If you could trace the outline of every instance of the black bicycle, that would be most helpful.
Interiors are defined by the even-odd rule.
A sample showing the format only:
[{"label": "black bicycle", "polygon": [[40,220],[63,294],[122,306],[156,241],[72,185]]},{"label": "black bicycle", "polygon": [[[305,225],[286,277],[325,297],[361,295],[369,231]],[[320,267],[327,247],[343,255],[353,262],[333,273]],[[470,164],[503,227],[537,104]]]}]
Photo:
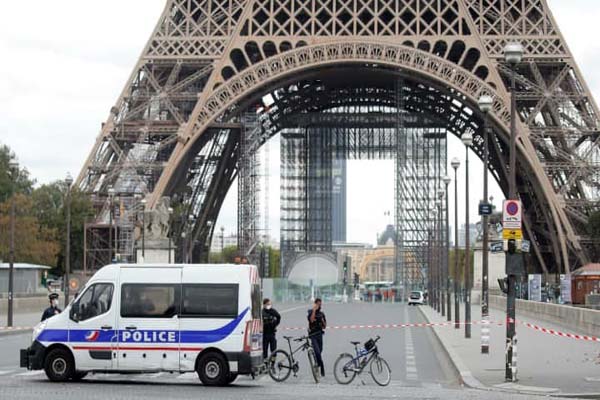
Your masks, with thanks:
[{"label": "black bicycle", "polygon": [[380,355],[376,344],[380,337],[378,336],[374,339],[370,339],[365,343],[363,347],[360,347],[360,342],[354,341],[350,342],[355,346],[355,356],[348,353],[341,354],[336,361],[334,367],[334,377],[339,384],[350,384],[356,376],[362,373],[368,365],[370,374],[375,382],[381,386],[387,386],[391,380],[391,370],[388,363]]},{"label": "black bicycle", "polygon": [[[288,343],[289,353],[284,350],[279,349],[272,353],[268,360],[268,372],[272,379],[278,382],[282,382],[289,378],[290,374],[293,372],[295,378],[299,369],[299,363],[294,357],[295,354],[300,351],[306,351],[312,375],[316,383],[319,383],[319,368],[317,362],[315,353],[310,340],[310,336],[303,336],[299,338],[294,338],[290,336],[284,336]],[[294,350],[293,351],[291,341],[303,343]]]}]

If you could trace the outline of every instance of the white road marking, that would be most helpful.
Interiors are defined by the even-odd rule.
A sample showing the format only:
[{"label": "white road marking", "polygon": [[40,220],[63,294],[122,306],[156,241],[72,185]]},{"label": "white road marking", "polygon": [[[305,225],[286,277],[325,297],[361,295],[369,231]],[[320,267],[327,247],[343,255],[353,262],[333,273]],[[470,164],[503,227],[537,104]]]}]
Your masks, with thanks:
[{"label": "white road marking", "polygon": [[25,377],[29,377],[43,375],[44,373],[44,371],[38,370],[34,371],[30,371],[22,373],[17,374],[14,376]]},{"label": "white road marking", "polygon": [[308,310],[310,307],[310,305],[303,305],[299,306],[287,309],[278,312],[281,314],[283,314],[300,309],[305,308]]},{"label": "white road marking", "polygon": [[6,375],[10,374],[14,372],[14,370],[10,370],[6,371],[0,371],[0,376],[5,375]]},{"label": "white road marking", "polygon": [[194,372],[187,372],[189,373],[184,373],[178,376],[177,375],[177,379],[198,379],[198,375]]},{"label": "white road marking", "polygon": [[[414,353],[414,347],[411,329],[407,329],[405,335],[405,351],[406,373],[406,379],[409,381],[418,381],[418,373]],[[404,309],[404,318],[408,323],[408,311],[406,307]]]}]

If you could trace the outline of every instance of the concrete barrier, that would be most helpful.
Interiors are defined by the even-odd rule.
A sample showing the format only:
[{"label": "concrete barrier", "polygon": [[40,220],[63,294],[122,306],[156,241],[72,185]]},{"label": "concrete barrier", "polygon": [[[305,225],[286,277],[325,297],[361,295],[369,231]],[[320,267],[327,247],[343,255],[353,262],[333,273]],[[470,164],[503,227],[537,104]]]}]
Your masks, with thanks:
[{"label": "concrete barrier", "polygon": [[[47,295],[42,297],[28,297],[22,298],[18,297],[14,299],[13,304],[15,314],[24,313],[41,312],[49,306],[49,301]],[[0,306],[1,314],[4,315],[8,307],[8,299],[0,299]]]},{"label": "concrete barrier", "polygon": [[[521,316],[528,317],[558,325],[566,329],[576,333],[580,333],[591,336],[596,336],[600,335],[600,311],[550,303],[545,303],[523,300],[517,300],[516,308],[517,312],[517,319]],[[506,297],[502,296],[490,296],[489,301],[489,306],[497,309],[506,310]]]}]

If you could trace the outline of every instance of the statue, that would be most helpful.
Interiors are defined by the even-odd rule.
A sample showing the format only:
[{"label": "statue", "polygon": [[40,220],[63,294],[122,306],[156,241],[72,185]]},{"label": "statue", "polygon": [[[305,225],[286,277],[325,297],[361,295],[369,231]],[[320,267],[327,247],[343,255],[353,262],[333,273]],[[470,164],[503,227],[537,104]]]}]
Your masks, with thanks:
[{"label": "statue", "polygon": [[145,239],[149,241],[164,241],[168,239],[168,237],[170,226],[170,218],[169,211],[170,199],[167,197],[162,197],[154,209],[145,211]]}]

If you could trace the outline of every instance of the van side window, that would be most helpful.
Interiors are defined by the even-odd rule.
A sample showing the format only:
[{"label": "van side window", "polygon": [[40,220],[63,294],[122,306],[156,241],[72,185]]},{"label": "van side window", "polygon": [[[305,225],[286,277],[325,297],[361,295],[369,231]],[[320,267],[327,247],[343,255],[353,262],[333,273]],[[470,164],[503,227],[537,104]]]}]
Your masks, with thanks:
[{"label": "van side window", "polygon": [[180,285],[170,284],[123,284],[121,290],[121,317],[128,318],[171,318],[179,313]]},{"label": "van side window", "polygon": [[103,314],[109,311],[111,307],[113,294],[113,285],[108,283],[98,283],[89,287],[77,301],[79,314],[76,316],[78,321],[84,321]]},{"label": "van side window", "polygon": [[216,318],[236,318],[238,315],[238,294],[239,286],[235,284],[183,284],[182,309],[181,317]]}]

